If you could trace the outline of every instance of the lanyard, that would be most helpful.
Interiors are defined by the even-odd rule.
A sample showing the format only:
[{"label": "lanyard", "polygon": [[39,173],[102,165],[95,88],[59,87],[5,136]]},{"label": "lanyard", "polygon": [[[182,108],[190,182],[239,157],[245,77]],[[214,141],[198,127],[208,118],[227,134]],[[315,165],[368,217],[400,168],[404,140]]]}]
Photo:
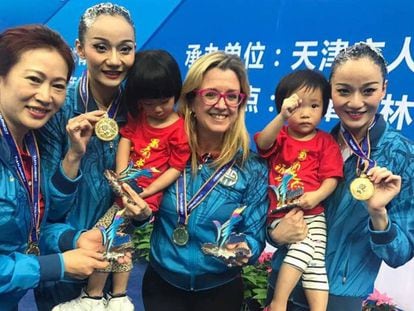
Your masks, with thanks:
[{"label": "lanyard", "polygon": [[[360,144],[358,142],[351,132],[344,128],[341,123],[340,133],[343,139],[347,145],[351,150],[358,158],[357,167],[357,175],[368,172],[371,168],[375,167],[376,163],[375,161],[369,158],[371,150],[370,138],[369,133],[376,123],[379,115],[376,115],[374,119],[367,130],[367,134],[363,139]],[[361,160],[363,160],[363,168],[360,167],[361,163]]]},{"label": "lanyard", "polygon": [[34,133],[31,131],[25,136],[24,141],[32,162],[31,168],[32,182],[32,186],[30,186],[25,174],[23,161],[18,149],[16,142],[9,130],[2,115],[0,113],[0,129],[10,149],[17,171],[18,176],[27,191],[31,205],[31,228],[30,241],[37,243],[39,236],[39,231],[40,199],[40,171],[39,152]]},{"label": "lanyard", "polygon": [[[87,71],[85,70],[82,75],[80,79],[80,83],[79,92],[80,96],[85,107],[85,112],[87,112],[87,107],[89,100],[88,78]],[[108,117],[112,119],[116,119],[115,118],[119,109],[121,96],[121,88],[119,88],[117,94],[109,107],[108,106],[107,113]]]},{"label": "lanyard", "polygon": [[234,165],[235,159],[226,164],[216,170],[210,178],[206,181],[192,198],[189,202],[187,202],[186,195],[186,175],[185,171],[181,174],[176,183],[177,193],[177,202],[178,224],[181,225],[186,225],[190,214],[204,199],[211,191],[214,188],[226,171]]}]

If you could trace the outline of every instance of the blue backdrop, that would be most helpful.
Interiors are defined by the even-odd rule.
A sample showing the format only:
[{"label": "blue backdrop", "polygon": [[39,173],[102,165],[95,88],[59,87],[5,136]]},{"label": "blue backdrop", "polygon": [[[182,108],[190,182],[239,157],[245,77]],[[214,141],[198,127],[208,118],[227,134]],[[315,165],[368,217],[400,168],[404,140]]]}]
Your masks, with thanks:
[{"label": "blue backdrop", "polygon": [[[136,25],[138,49],[165,48],[178,59],[184,77],[194,60],[203,54],[219,49],[240,55],[244,60],[249,72],[252,95],[248,102],[247,123],[251,135],[260,129],[275,116],[273,97],[274,88],[281,77],[294,69],[307,67],[319,69],[328,77],[333,58],[341,48],[359,41],[368,41],[381,48],[389,64],[389,81],[387,95],[381,103],[380,111],[393,126],[414,140],[413,126],[414,104],[414,58],[414,45],[411,41],[414,30],[412,19],[414,12],[414,1],[410,0],[278,0],[234,0],[230,1],[216,0],[120,0],[115,2],[125,6],[130,10]],[[60,32],[72,46],[76,38],[79,18],[84,9],[100,1],[76,0],[21,0],[0,4],[0,28],[25,23],[43,23]],[[330,108],[321,127],[328,130],[337,122],[337,116]],[[73,82],[81,74],[84,64],[77,59],[78,67]]]},{"label": "blue backdrop", "polygon": [[[178,60],[184,76],[195,59],[205,53],[220,49],[240,55],[244,60],[248,69],[252,91],[248,106],[247,123],[251,135],[262,128],[275,116],[273,94],[275,86],[281,77],[294,69],[307,67],[320,69],[328,77],[332,60],[340,48],[361,41],[368,41],[380,47],[389,64],[389,75],[388,92],[380,107],[380,111],[391,124],[414,141],[413,121],[414,111],[414,43],[412,39],[414,32],[414,0],[408,0],[201,0],[118,0],[118,4],[123,5],[130,10],[136,25],[138,48],[143,49],[163,48],[171,52]],[[0,31],[7,27],[29,23],[43,23],[60,32],[72,46],[76,38],[79,17],[86,8],[101,1],[81,0],[2,0],[0,6]],[[407,311],[414,311],[412,299],[408,293],[414,292],[414,260],[402,268],[382,271],[378,277],[376,287],[392,295],[397,303]],[[336,116],[330,108],[321,127],[328,130],[338,121]],[[73,81],[81,74],[84,64],[77,59],[78,67]]]}]

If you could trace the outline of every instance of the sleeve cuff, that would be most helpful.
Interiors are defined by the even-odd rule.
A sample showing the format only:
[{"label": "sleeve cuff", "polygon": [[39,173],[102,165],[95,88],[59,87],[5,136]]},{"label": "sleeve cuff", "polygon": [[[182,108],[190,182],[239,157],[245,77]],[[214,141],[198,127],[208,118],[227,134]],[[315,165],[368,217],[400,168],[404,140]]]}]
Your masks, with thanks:
[{"label": "sleeve cuff", "polygon": [[75,179],[71,179],[66,176],[63,170],[62,163],[63,162],[60,162],[59,169],[57,169],[55,173],[52,177],[52,183],[59,192],[66,194],[70,194],[76,191],[80,179],[81,179],[83,175],[80,169],[78,175]]},{"label": "sleeve cuff", "polygon": [[135,227],[137,228],[144,227],[148,224],[153,222],[154,220],[154,216],[152,212],[151,214],[147,219],[141,220],[137,220],[133,218],[131,218],[131,224]]},{"label": "sleeve cuff", "polygon": [[272,246],[276,248],[280,248],[282,246],[274,242],[269,233],[269,231],[266,227],[265,233],[266,231],[266,242]]},{"label": "sleeve cuff", "polygon": [[62,279],[64,274],[64,267],[63,258],[61,254],[50,254],[52,255],[40,256],[38,257],[40,269],[40,281],[57,281]]},{"label": "sleeve cuff", "polygon": [[63,252],[68,251],[66,250],[71,250],[75,248],[77,239],[82,232],[83,231],[68,230],[63,233],[62,234],[59,240],[59,249]]},{"label": "sleeve cuff", "polygon": [[372,242],[375,244],[387,244],[393,241],[397,235],[397,230],[394,224],[390,221],[389,222],[387,228],[383,231],[376,231],[372,229],[372,224],[370,220],[369,221],[369,225],[368,225],[371,236]]}]

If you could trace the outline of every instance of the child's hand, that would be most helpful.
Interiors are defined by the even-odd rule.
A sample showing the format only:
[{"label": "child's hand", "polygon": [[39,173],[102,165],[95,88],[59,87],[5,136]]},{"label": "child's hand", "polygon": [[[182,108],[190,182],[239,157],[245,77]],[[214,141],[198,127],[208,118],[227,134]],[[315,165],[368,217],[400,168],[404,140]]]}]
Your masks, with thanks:
[{"label": "child's hand", "polygon": [[315,191],[309,191],[311,192],[306,192],[295,201],[295,202],[297,205],[299,207],[305,210],[308,210],[313,208],[319,204],[321,200],[320,199],[319,194]]},{"label": "child's hand", "polygon": [[290,118],[291,116],[300,105],[301,101],[302,101],[296,93],[294,93],[289,97],[284,99],[281,109],[281,113],[284,120],[286,120]]}]

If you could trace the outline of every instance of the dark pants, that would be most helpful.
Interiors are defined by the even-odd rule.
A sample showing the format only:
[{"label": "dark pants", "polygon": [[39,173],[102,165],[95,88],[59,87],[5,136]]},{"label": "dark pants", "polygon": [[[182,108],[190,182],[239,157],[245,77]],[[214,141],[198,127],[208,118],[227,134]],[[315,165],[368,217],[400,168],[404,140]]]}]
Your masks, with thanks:
[{"label": "dark pants", "polygon": [[198,291],[186,291],[173,286],[161,278],[149,264],[143,278],[143,300],[146,311],[236,311],[240,311],[243,299],[243,284],[240,276],[230,282],[218,287],[206,290]]},{"label": "dark pants", "polygon": [[[49,311],[55,306],[62,303],[75,299],[80,296],[82,289],[86,287],[87,283],[87,279],[82,281],[76,282],[48,282],[40,283],[39,288],[34,289],[34,294],[36,302],[37,307],[39,311]],[[110,291],[112,284],[112,274],[110,274],[106,282],[104,290],[105,293]]]},{"label": "dark pants", "polygon": [[41,283],[38,288],[34,289],[34,294],[36,302],[37,307],[39,311],[49,311],[55,306],[61,303],[69,301],[74,299],[78,297],[81,293],[82,288],[86,286],[86,281],[84,282],[49,282]]}]

